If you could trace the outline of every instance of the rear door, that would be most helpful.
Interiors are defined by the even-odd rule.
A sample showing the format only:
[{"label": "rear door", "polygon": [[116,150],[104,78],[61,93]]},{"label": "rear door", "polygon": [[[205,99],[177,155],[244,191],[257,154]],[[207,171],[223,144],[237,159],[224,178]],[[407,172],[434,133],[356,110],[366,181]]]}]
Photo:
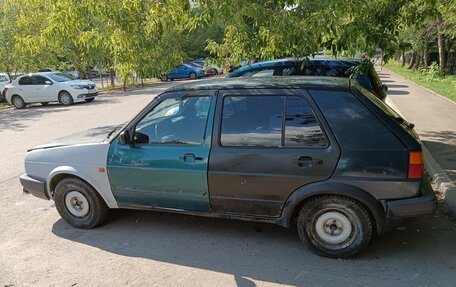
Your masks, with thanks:
[{"label": "rear door", "polygon": [[278,90],[240,90],[220,91],[217,104],[217,109],[212,147],[209,164],[209,188],[212,209],[216,212],[275,217],[280,215],[283,204],[294,191],[300,187],[313,182],[324,180],[330,177],[338,161],[339,149],[326,124],[320,120],[305,90]]}]

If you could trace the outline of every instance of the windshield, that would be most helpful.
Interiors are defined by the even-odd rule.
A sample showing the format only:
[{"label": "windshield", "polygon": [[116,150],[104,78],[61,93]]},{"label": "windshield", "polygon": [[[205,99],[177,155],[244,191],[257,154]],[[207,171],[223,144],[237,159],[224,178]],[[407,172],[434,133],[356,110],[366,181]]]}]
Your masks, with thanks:
[{"label": "windshield", "polygon": [[75,79],[71,76],[67,74],[63,73],[51,73],[46,75],[51,78],[53,80],[57,82],[64,82],[73,80]]}]

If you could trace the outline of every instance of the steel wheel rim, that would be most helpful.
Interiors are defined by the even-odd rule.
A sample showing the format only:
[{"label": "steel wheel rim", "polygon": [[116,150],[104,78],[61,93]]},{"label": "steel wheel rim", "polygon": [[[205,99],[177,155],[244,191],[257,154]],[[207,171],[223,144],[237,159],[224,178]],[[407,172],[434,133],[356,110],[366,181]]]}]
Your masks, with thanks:
[{"label": "steel wheel rim", "polygon": [[65,199],[65,205],[68,211],[74,216],[79,217],[85,217],[88,213],[89,215],[90,207],[89,203],[87,199],[81,192],[74,190],[66,194]]},{"label": "steel wheel rim", "polygon": [[69,104],[70,102],[70,96],[67,94],[65,93],[61,95],[61,100],[63,104]]},{"label": "steel wheel rim", "polygon": [[20,98],[16,97],[15,97],[13,101],[14,101],[14,105],[17,107],[22,107],[22,103],[23,104]]},{"label": "steel wheel rim", "polygon": [[356,230],[356,226],[352,222],[349,215],[335,210],[331,210],[329,211],[325,211],[319,214],[314,222],[313,227],[315,231],[315,238],[319,243],[327,248],[335,250],[337,249],[341,249],[351,244],[355,237],[353,236]]}]

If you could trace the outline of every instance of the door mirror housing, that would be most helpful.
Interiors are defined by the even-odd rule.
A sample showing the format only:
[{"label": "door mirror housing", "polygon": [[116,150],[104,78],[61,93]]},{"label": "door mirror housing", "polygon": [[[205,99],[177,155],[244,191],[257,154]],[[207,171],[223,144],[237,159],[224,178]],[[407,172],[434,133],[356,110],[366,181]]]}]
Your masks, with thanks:
[{"label": "door mirror housing", "polygon": [[132,143],[132,139],[129,130],[124,130],[126,131],[121,132],[119,136],[119,140],[120,144],[125,145],[130,144]]},{"label": "door mirror housing", "polygon": [[382,87],[385,92],[389,91],[388,90],[388,86],[385,84],[383,84]]},{"label": "door mirror housing", "polygon": [[51,81],[47,80],[45,82],[46,85],[52,85],[53,83]]}]

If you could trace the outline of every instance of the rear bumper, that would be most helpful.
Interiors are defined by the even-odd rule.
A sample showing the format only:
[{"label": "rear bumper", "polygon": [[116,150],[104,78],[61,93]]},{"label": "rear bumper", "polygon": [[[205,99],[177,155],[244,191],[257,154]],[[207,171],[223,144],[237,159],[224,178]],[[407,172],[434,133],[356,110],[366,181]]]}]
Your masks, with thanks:
[{"label": "rear bumper", "polygon": [[39,198],[49,200],[49,198],[46,192],[46,185],[45,181],[41,181],[30,177],[26,174],[24,174],[20,176],[20,182],[23,187],[24,192],[33,194],[35,196]]},{"label": "rear bumper", "polygon": [[421,188],[421,196],[410,198],[397,200],[393,200],[387,201],[388,215],[399,218],[410,217],[418,215],[434,213],[437,207],[437,201],[432,187],[428,181],[423,181]]}]

